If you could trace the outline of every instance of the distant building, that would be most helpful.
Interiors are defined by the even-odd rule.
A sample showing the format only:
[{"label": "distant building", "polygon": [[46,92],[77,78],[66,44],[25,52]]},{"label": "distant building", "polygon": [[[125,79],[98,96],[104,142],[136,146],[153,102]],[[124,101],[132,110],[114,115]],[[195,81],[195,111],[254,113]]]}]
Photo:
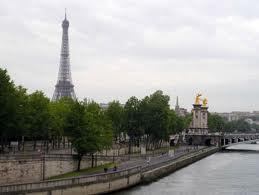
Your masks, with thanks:
[{"label": "distant building", "polygon": [[245,121],[251,125],[254,124],[259,125],[259,111],[248,112],[234,111],[233,112],[225,113],[213,113],[211,114],[215,114],[224,118],[229,122],[234,121],[240,120],[244,120]]},{"label": "distant building", "polygon": [[[101,108],[105,110],[109,107],[109,103],[101,103],[99,104]],[[125,104],[119,104],[123,107],[124,107]]]},{"label": "distant building", "polygon": [[187,109],[183,108],[180,108],[179,103],[179,101],[178,96],[177,96],[175,108],[175,111],[178,116],[182,116],[183,117],[187,115],[188,113]]},{"label": "distant building", "polygon": [[226,113],[213,113],[220,116],[224,118],[228,121],[230,122],[232,121],[236,121],[242,119],[247,119],[251,117],[258,116],[259,118],[259,112],[257,111],[249,112],[233,111],[234,112]]},{"label": "distant building", "polygon": [[109,104],[107,103],[101,103],[99,104],[102,109],[106,110],[108,108]]},{"label": "distant building", "polygon": [[226,120],[230,122],[231,121],[236,121],[240,119],[239,115],[232,113],[215,113],[216,115],[221,116],[221,117],[226,119]]}]

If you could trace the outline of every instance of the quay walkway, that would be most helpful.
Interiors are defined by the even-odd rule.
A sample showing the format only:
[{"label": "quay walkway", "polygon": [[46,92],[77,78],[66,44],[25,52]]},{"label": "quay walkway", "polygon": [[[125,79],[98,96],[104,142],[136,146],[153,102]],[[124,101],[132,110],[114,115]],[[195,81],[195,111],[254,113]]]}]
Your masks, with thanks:
[{"label": "quay walkway", "polygon": [[[42,181],[43,182],[25,183],[18,184],[12,185],[8,185],[0,186],[0,194],[33,194],[35,193],[44,195],[47,194],[82,194],[80,193],[88,194],[105,193],[125,188],[147,181],[160,177],[171,172],[196,161],[213,153],[217,152],[219,148],[215,147],[209,147],[200,149],[186,150],[181,152],[174,155],[164,155],[152,157],[148,158],[148,162],[145,158],[145,160],[133,162],[129,161],[128,163],[133,163],[131,164],[121,164],[119,170],[106,173],[101,173],[90,175],[83,175],[78,177],[62,179]],[[131,166],[125,169],[124,170],[124,166]]]}]

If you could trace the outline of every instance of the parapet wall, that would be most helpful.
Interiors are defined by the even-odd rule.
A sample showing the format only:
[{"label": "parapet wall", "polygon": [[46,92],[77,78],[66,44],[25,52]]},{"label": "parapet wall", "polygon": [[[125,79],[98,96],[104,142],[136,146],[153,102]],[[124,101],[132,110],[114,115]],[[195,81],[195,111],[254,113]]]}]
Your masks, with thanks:
[{"label": "parapet wall", "polygon": [[31,195],[35,194],[40,195],[54,195],[58,194],[67,195],[74,194],[72,195],[89,194],[95,194],[106,193],[127,188],[133,185],[140,184],[140,183],[149,182],[173,172],[176,170],[188,165],[218,151],[220,149],[216,147],[212,147],[203,149],[196,152],[190,153],[170,162],[164,162],[156,166],[158,167],[149,166],[151,167],[135,167],[125,170],[118,171],[110,173],[79,177],[56,180],[52,180],[40,182],[14,185],[0,186],[0,194],[25,194]]},{"label": "parapet wall", "polygon": [[[53,176],[60,175],[69,172],[76,171],[78,162],[76,155],[64,154],[48,154],[44,155],[38,154],[29,154],[27,155],[14,155],[0,156],[0,185],[10,184],[14,184],[20,182],[36,182],[45,180]],[[118,154],[116,150],[109,150],[108,155],[101,155],[95,156],[96,162],[94,159],[94,166],[96,166],[115,161],[118,162],[127,160],[129,157],[126,155],[117,155],[126,153],[126,148],[122,148]],[[90,156],[87,156],[82,158],[81,165],[82,169],[91,167],[92,163],[92,160]],[[144,156],[139,153],[131,154],[130,158],[141,158]],[[137,147],[132,147],[132,152],[137,152],[141,149]],[[115,154],[114,156],[110,154]]]},{"label": "parapet wall", "polygon": [[42,180],[43,176],[42,171],[42,161],[39,159],[23,159],[17,160],[14,159],[10,160],[1,160],[0,165],[0,184],[9,184],[18,182],[22,181],[29,182],[38,181]]},{"label": "parapet wall", "polygon": [[[78,161],[74,156],[68,155],[58,156],[60,155],[50,156],[44,156],[36,155],[28,157],[24,156],[8,158],[4,159],[4,158],[0,159],[0,185],[7,184],[17,183],[22,181],[25,182],[38,182],[48,178],[54,176],[62,174],[76,170]],[[90,157],[88,158],[83,158],[81,164],[81,168],[87,168],[91,167],[92,162]],[[112,162],[112,158],[105,158],[101,160],[99,158],[94,165],[98,165],[96,166],[106,163]]]},{"label": "parapet wall", "polygon": [[187,155],[182,158],[180,158],[165,165],[163,165],[157,168],[144,172],[143,171],[142,178],[142,182],[146,183],[167,175],[174,172],[175,171],[186,166],[195,162],[201,159],[219,151],[219,148],[217,147],[213,147],[211,148],[203,149],[197,152],[190,155]]}]

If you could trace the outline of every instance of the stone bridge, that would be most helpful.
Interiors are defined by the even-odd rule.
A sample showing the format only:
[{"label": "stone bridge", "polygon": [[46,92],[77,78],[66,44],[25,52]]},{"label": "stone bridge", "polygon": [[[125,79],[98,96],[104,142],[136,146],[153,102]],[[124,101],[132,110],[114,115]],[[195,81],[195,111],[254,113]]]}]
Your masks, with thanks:
[{"label": "stone bridge", "polygon": [[259,133],[252,133],[248,134],[238,133],[225,134],[221,133],[209,133],[205,134],[186,134],[185,137],[185,141],[186,141],[188,145],[203,145],[210,146],[212,145],[220,147],[225,148],[231,145],[238,144],[236,143],[251,141],[259,139]]}]

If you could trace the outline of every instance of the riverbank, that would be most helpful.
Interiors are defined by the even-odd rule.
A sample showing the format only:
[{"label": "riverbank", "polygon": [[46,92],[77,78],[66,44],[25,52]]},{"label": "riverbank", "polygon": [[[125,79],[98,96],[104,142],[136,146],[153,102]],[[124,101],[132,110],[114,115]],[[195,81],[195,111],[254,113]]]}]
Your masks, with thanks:
[{"label": "riverbank", "polygon": [[169,163],[142,173],[142,182],[145,183],[151,182],[155,180],[170,174],[177,170],[189,165],[201,159],[206,157],[219,151],[219,148],[217,147],[212,147],[210,148],[202,149],[192,154],[189,154],[184,156]]},{"label": "riverbank", "polygon": [[[192,194],[197,195],[206,195],[210,194],[219,195],[250,194],[256,195],[259,191],[259,176],[258,157],[258,153],[242,152],[229,152],[221,151],[202,159],[171,174],[153,182],[145,185],[140,185],[114,193],[114,195],[144,195],[177,194],[188,195]],[[235,148],[251,149],[249,144],[239,144],[232,147]],[[258,145],[253,145],[255,150],[258,150],[259,143]]]},{"label": "riverbank", "polygon": [[0,194],[26,194],[49,195],[60,194],[64,195],[73,194],[95,194],[106,193],[110,192],[124,189],[144,182],[149,182],[164,176],[201,159],[218,151],[219,149],[216,147],[211,147],[209,148],[203,149],[180,156],[173,160],[164,161],[158,164],[153,165],[144,167],[140,166],[135,167],[128,169],[105,174],[106,173],[100,174],[64,179],[55,180],[31,183],[12,185],[0,186]]}]

